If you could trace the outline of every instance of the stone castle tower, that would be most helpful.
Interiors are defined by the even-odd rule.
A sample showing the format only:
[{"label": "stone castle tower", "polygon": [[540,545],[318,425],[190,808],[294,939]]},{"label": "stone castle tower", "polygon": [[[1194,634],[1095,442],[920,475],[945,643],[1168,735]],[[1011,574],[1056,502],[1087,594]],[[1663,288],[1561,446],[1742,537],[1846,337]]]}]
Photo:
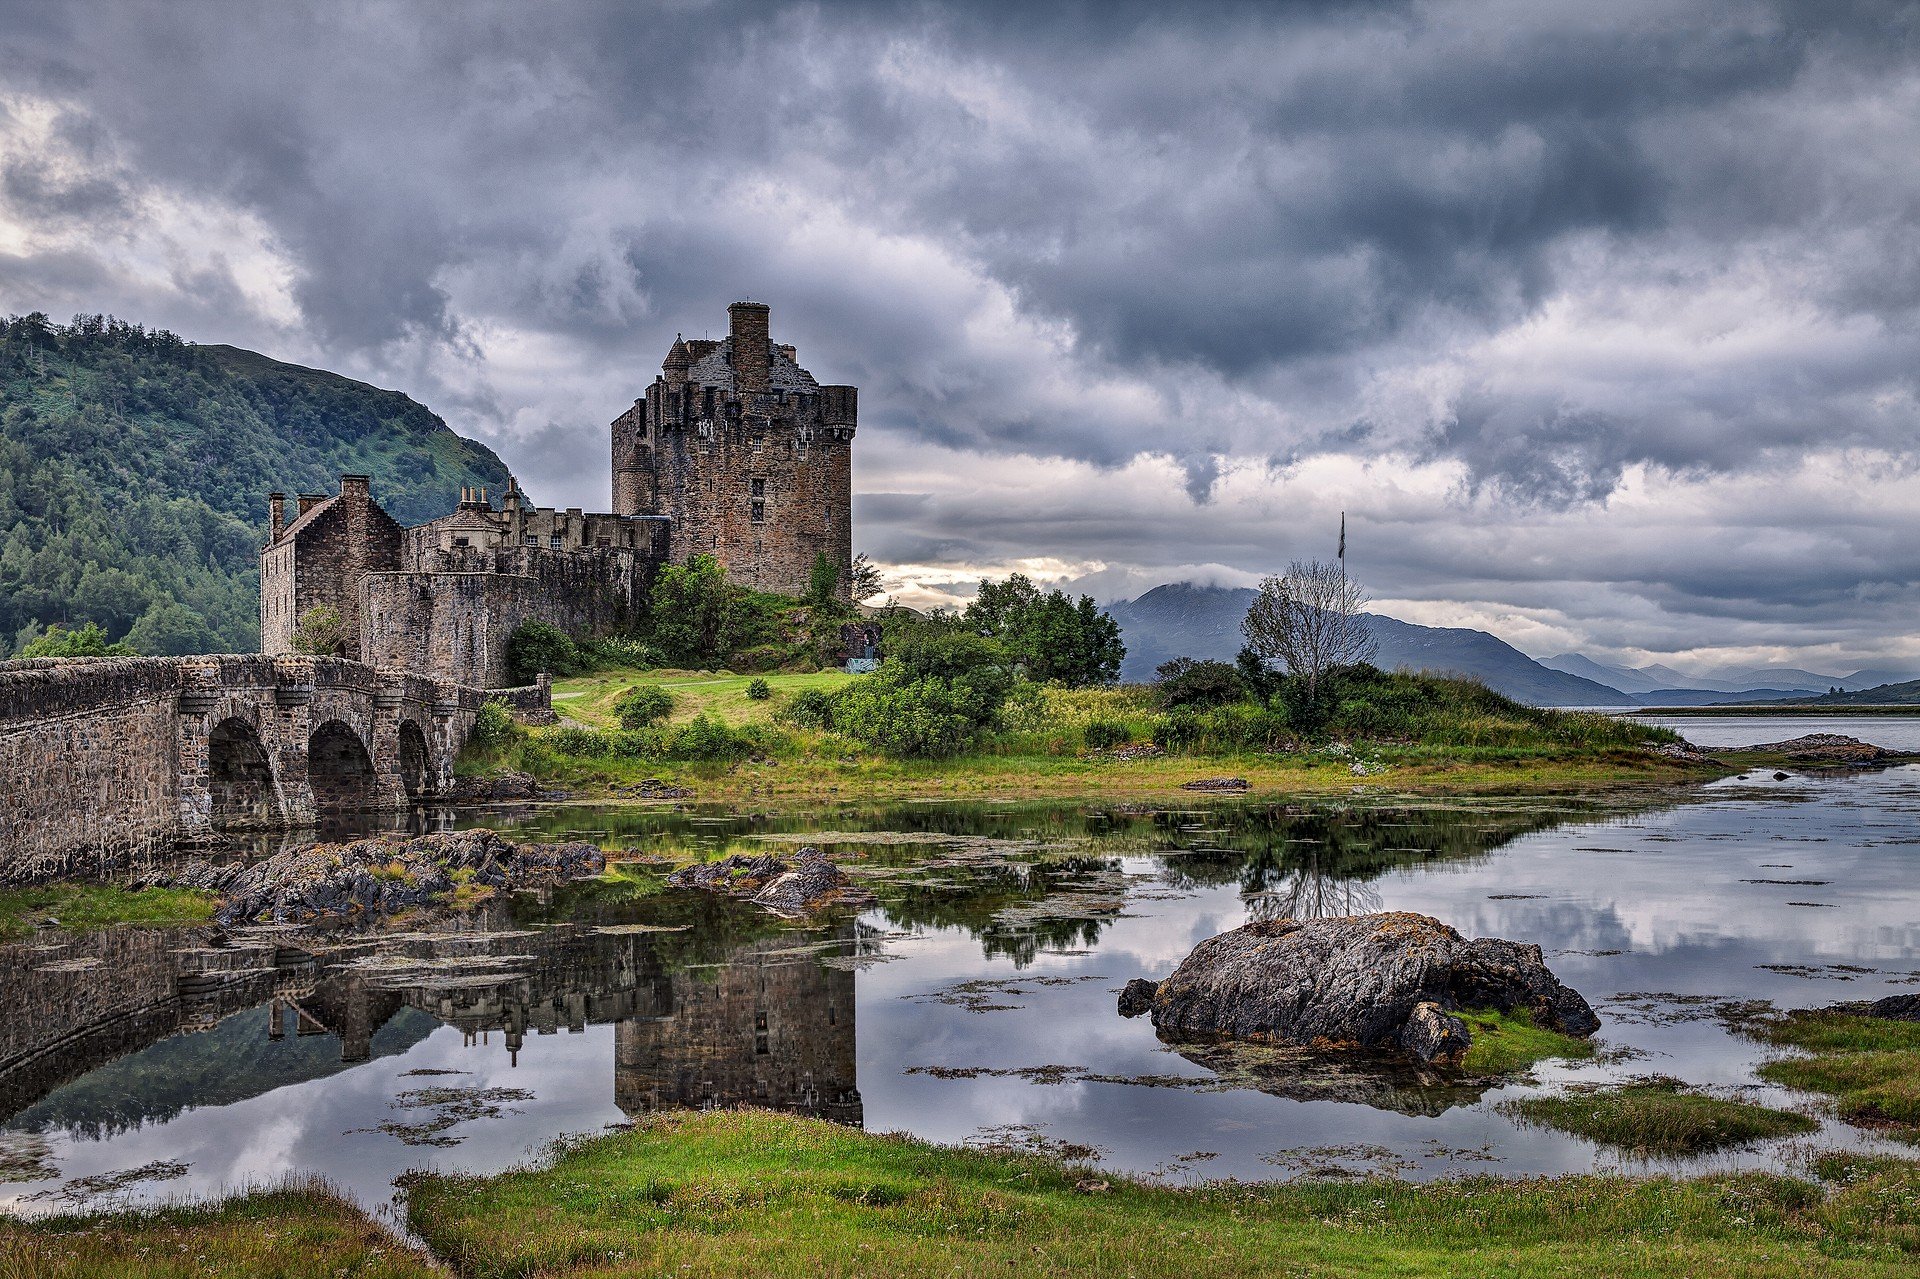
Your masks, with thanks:
[{"label": "stone castle tower", "polygon": [[768,305],[743,300],[729,306],[729,336],[722,341],[676,339],[647,394],[612,423],[613,513],[622,516],[668,517],[673,527],[673,559],[682,562],[701,552],[716,556],[734,580],[751,587],[794,595],[805,594],[817,556],[824,553],[839,572],[841,594],[849,595],[851,567],[851,446],[857,423],[856,387],[821,385],[797,363],[795,347],[771,343]]}]

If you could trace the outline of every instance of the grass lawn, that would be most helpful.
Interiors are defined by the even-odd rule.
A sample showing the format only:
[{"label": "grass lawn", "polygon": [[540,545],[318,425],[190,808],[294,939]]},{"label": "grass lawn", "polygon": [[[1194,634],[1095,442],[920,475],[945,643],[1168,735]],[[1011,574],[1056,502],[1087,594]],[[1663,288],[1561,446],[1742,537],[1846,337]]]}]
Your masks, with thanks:
[{"label": "grass lawn", "polygon": [[[615,671],[556,681],[553,690],[553,707],[561,716],[595,728],[617,727],[611,703],[623,690],[638,684],[658,685],[673,695],[677,705],[668,722],[687,722],[703,712],[732,726],[767,721],[783,699],[808,688],[830,693],[855,678],[837,670],[800,674],[778,673],[760,676],[713,672],[663,670],[647,672]],[[756,678],[765,679],[776,696],[768,701],[754,701],[747,697],[747,688]]]},{"label": "grass lawn", "polygon": [[1692,1091],[1676,1079],[1659,1078],[1565,1095],[1526,1098],[1504,1104],[1507,1110],[1532,1122],[1564,1131],[1643,1158],[1685,1156],[1768,1138],[1816,1132],[1819,1123],[1805,1116]]},{"label": "grass lawn", "polygon": [[0,890],[0,940],[15,940],[33,932],[36,919],[51,919],[67,930],[84,930],[118,924],[158,926],[199,923],[210,919],[216,898],[211,894],[181,889],[146,889],[134,891],[111,885],[83,883],[62,883],[38,887]]}]

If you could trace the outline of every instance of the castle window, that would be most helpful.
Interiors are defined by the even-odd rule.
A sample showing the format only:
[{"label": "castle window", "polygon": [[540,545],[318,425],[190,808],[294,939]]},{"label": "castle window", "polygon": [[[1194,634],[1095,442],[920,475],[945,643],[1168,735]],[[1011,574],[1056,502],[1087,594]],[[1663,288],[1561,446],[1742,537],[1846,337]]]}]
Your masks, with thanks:
[{"label": "castle window", "polygon": [[755,478],[750,481],[750,496],[754,498],[764,498],[766,495],[764,478]]},{"label": "castle window", "polygon": [[524,535],[524,543],[529,546],[538,546],[539,539],[537,534],[529,533]]},{"label": "castle window", "polygon": [[765,502],[761,500],[753,500],[750,505],[750,518],[752,523],[764,523],[766,518],[765,511]]},{"label": "castle window", "polygon": [[470,539],[466,537],[456,537],[454,540],[454,546],[458,548],[465,548],[470,546]]},{"label": "castle window", "polygon": [[561,535],[556,533],[549,536],[549,545],[551,549],[560,549],[564,543]]}]

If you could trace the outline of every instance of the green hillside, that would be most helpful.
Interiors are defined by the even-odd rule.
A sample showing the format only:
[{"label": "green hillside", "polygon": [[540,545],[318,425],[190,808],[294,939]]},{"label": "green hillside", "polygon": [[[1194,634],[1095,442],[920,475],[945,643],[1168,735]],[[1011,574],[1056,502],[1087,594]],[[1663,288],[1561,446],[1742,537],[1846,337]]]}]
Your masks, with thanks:
[{"label": "green hillside", "polygon": [[451,511],[463,484],[505,485],[506,468],[488,448],[454,434],[438,416],[405,395],[231,347],[190,345],[171,333],[94,316],[55,326],[38,314],[0,321],[0,657],[12,652],[52,623],[96,623],[142,652],[250,651],[257,647],[257,551],[265,537],[267,491],[333,492],[342,471],[370,474],[377,499],[405,524]]},{"label": "green hillside", "polygon": [[1905,706],[1920,705],[1920,681],[1908,681],[1900,683],[1891,683],[1853,692],[1837,691],[1818,696],[1803,696],[1788,700],[1794,704],[1813,706]]}]

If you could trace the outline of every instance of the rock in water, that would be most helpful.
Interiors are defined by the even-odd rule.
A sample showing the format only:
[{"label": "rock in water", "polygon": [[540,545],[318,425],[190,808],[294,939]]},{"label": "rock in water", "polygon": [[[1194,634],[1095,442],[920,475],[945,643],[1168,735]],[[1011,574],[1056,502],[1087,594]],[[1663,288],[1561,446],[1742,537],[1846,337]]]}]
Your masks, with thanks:
[{"label": "rock in water", "polygon": [[552,886],[569,880],[596,875],[605,868],[602,850],[588,843],[515,844],[490,830],[408,836],[388,835],[288,851],[228,874],[222,886],[226,896],[215,915],[221,925],[266,920],[276,923],[301,922],[327,916],[372,918],[447,903],[459,888],[471,892]]},{"label": "rock in water", "polygon": [[[1424,1061],[1456,1060],[1472,1041],[1467,1026],[1452,1010],[1527,1011],[1537,1026],[1584,1038],[1600,1026],[1587,1001],[1552,976],[1538,946],[1490,938],[1468,939],[1433,918],[1404,911],[1373,915],[1254,923],[1203,941],[1151,995],[1150,1011],[1156,1030],[1169,1037],[1225,1037],[1290,1044],[1402,1052]],[[1131,983],[1122,1000],[1140,995]]]},{"label": "rock in water", "polygon": [[1137,978],[1129,981],[1120,993],[1118,1004],[1119,1012],[1124,1017],[1135,1017],[1151,1011],[1153,998],[1158,989],[1159,983]]},{"label": "rock in water", "polygon": [[694,887],[746,898],[780,914],[804,914],[831,904],[863,904],[872,900],[871,894],[855,887],[838,867],[827,861],[816,847],[803,847],[790,864],[768,854],[751,857],[731,855],[718,861],[685,868],[668,877],[668,883],[678,887]]}]

